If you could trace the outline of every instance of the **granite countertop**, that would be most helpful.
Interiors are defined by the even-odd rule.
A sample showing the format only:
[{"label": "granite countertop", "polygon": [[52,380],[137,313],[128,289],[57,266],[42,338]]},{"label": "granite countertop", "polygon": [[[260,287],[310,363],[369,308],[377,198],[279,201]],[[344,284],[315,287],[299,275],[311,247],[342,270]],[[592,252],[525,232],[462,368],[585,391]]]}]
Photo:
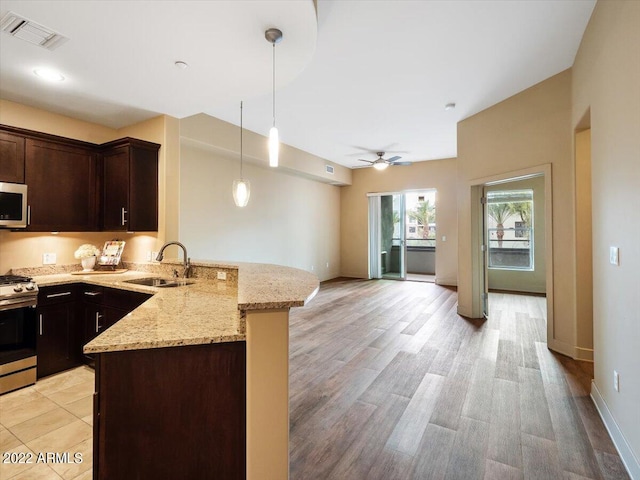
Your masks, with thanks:
[{"label": "granite countertop", "polygon": [[290,308],[304,305],[316,294],[319,287],[318,279],[308,272],[293,268],[273,265],[242,263],[235,264],[208,262],[191,262],[201,272],[218,267],[238,269],[237,285],[216,280],[210,275],[201,275],[206,278],[190,278],[191,285],[167,288],[148,287],[124,282],[132,279],[164,276],[147,271],[130,271],[118,274],[84,275],[60,274],[33,276],[40,287],[72,283],[83,283],[153,294],[148,300],[86,345],[83,352],[91,353],[228,342],[246,340],[245,329],[245,316],[247,311]]}]

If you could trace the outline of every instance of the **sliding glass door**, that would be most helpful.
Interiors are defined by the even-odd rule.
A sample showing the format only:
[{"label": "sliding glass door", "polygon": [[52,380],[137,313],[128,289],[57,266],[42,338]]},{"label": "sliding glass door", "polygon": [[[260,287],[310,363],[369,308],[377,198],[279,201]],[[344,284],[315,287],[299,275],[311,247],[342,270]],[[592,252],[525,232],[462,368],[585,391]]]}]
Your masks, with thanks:
[{"label": "sliding glass door", "polygon": [[401,193],[394,193],[390,194],[370,194],[369,199],[369,278],[380,278],[405,279],[405,266],[406,244],[405,237],[406,227],[405,196]]}]

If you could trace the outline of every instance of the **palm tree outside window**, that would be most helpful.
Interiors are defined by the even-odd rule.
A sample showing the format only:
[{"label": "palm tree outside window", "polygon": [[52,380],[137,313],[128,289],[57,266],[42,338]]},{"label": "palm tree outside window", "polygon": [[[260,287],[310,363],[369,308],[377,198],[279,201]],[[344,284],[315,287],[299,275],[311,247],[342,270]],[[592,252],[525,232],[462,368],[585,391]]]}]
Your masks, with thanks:
[{"label": "palm tree outside window", "polygon": [[524,270],[534,270],[533,247],[533,190],[512,190],[510,191],[491,191],[487,193],[487,232],[489,248],[489,268]]}]

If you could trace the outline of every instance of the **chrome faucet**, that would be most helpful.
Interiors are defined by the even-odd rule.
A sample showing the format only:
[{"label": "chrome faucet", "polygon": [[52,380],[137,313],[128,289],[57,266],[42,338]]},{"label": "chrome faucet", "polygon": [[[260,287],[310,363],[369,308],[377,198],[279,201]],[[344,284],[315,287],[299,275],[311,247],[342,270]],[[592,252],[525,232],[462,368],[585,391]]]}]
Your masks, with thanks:
[{"label": "chrome faucet", "polygon": [[184,266],[183,274],[183,278],[188,278],[189,276],[191,266],[190,263],[190,259],[187,254],[187,250],[185,246],[181,243],[176,241],[172,241],[164,244],[161,248],[156,258],[156,261],[161,262],[164,256],[163,253],[166,248],[171,245],[176,245],[182,248],[183,252],[183,268]]}]

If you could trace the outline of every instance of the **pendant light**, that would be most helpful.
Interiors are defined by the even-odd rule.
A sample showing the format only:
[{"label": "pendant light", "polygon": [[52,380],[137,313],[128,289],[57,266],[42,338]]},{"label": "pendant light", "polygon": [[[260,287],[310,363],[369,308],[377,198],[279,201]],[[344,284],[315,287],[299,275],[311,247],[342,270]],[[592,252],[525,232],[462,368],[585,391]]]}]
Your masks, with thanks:
[{"label": "pendant light", "polygon": [[241,100],[240,107],[240,179],[234,180],[233,185],[233,196],[236,206],[243,207],[247,205],[250,197],[250,182],[243,179],[243,107],[243,103]]},{"label": "pendant light", "polygon": [[276,28],[271,28],[265,31],[265,37],[273,46],[273,124],[269,133],[269,165],[272,167],[278,167],[279,145],[279,138],[278,131],[276,127],[276,106],[275,91],[276,73],[275,50],[275,45],[282,40],[283,36],[282,31]]}]

